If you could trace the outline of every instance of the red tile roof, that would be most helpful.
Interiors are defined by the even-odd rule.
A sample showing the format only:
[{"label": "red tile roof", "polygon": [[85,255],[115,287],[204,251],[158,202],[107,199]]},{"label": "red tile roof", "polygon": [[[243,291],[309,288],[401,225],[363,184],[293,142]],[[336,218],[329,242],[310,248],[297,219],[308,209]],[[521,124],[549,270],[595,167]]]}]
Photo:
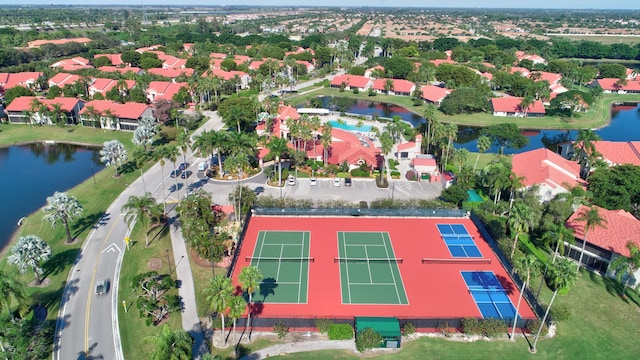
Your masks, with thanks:
[{"label": "red tile roof", "polygon": [[[215,68],[210,70],[211,75],[214,77],[220,78],[224,80],[231,80],[235,77],[238,76],[238,78],[242,78],[244,76],[248,76],[248,74],[244,72],[240,71],[225,71],[221,69],[215,69]],[[208,76],[209,72],[202,73],[202,77],[204,77]]]},{"label": "red tile roof", "polygon": [[552,72],[538,71],[539,72],[534,71],[529,74],[530,78],[535,76],[535,74],[540,74],[540,78],[536,81],[544,81],[544,80],[548,81],[550,85],[553,85],[557,83],[561,80],[562,76],[561,74],[553,73]]},{"label": "red tile roof", "polygon": [[[606,220],[603,227],[596,227],[587,231],[587,242],[621,255],[629,257],[630,253],[626,246],[629,241],[634,241],[640,248],[640,239],[637,234],[640,234],[640,221],[631,214],[623,210],[609,210],[595,206],[600,216]],[[584,215],[589,209],[587,206],[581,205],[571,216],[566,223],[567,228],[572,229],[576,238],[583,240],[585,236],[584,231],[585,222],[576,220]]]},{"label": "red tile roof", "polygon": [[141,103],[129,102],[123,104],[106,100],[94,100],[86,103],[84,108],[80,112],[81,115],[87,113],[87,108],[91,106],[103,115],[104,115],[107,110],[110,110],[112,114],[122,119],[139,119],[150,106]]},{"label": "red tile roof", "polygon": [[91,39],[87,38],[71,38],[67,39],[63,39],[45,40],[36,40],[28,42],[28,47],[31,48],[37,48],[45,44],[49,44],[60,45],[68,43],[75,42],[83,44],[85,44],[92,41]]},{"label": "red tile roof", "polygon": [[0,83],[6,90],[18,86],[26,87],[27,85],[35,83],[39,77],[43,76],[43,72],[21,72],[17,73],[0,73]]},{"label": "red tile roof", "polygon": [[533,185],[545,183],[553,188],[560,187],[567,189],[577,185],[584,185],[587,183],[580,178],[580,166],[577,162],[570,161],[555,153],[545,148],[542,148],[513,155],[512,168],[513,172],[519,176],[524,177],[523,184],[528,187]]},{"label": "red tile roof", "polygon": [[53,105],[57,104],[61,106],[61,110],[68,112],[72,111],[81,100],[74,98],[59,97],[52,99],[48,99],[39,97],[29,96],[23,96],[15,99],[6,107],[6,111],[18,112],[31,110],[31,105],[34,99],[38,99],[41,104],[46,105],[49,109],[53,109]]},{"label": "red tile roof", "polygon": [[[100,93],[104,95],[114,87],[118,84],[118,80],[111,79],[105,78],[95,78],[89,88],[91,92],[96,93]],[[136,83],[134,80],[124,80],[127,86],[127,89],[130,89],[134,87]]]},{"label": "red tile roof", "polygon": [[527,77],[529,76],[531,72],[526,68],[513,66],[509,70],[509,71],[511,74],[520,73],[522,76]]},{"label": "red tile roof", "polygon": [[[416,84],[409,81],[401,79],[391,79],[393,83],[393,86],[391,90],[395,93],[411,93]],[[373,85],[373,89],[380,91],[385,91],[385,85],[388,79],[389,78],[383,78],[374,80]]]},{"label": "red tile roof", "polygon": [[187,88],[188,84],[184,82],[175,83],[167,81],[153,81],[149,83],[146,91],[147,95],[151,94],[155,94],[154,101],[162,99],[172,100],[173,96],[178,93],[179,90],[184,87]]},{"label": "red tile roof", "polygon": [[422,94],[422,98],[433,103],[441,102],[447,95],[451,93],[451,90],[431,85],[426,85],[421,87]]},{"label": "red tile roof", "polygon": [[357,87],[358,88],[366,88],[371,80],[366,77],[358,75],[351,75],[345,74],[347,75],[340,75],[335,77],[331,82],[331,86],[341,86],[343,82],[349,87],[353,88]]},{"label": "red tile roof", "polygon": [[50,78],[48,82],[50,87],[55,85],[61,88],[68,84],[73,84],[80,80],[82,78],[78,75],[75,75],[62,72],[55,75],[51,78]]},{"label": "red tile roof", "polygon": [[546,63],[546,60],[542,57],[538,55],[532,54],[527,54],[522,51],[516,51],[515,54],[518,61],[526,60],[530,60],[534,62],[535,63]]},{"label": "red tile roof", "polygon": [[410,163],[414,166],[431,166],[436,167],[436,160],[433,158],[413,158]]},{"label": "red tile roof", "polygon": [[614,165],[625,164],[631,164],[636,166],[640,166],[640,141],[619,142],[609,141],[594,141],[593,143],[597,152],[601,154],[605,160]]},{"label": "red tile roof", "polygon": [[[492,98],[491,101],[492,107],[494,112],[517,113],[522,113],[524,109],[521,109],[520,104],[524,98],[514,97],[501,97],[499,98]],[[541,101],[535,100],[527,109],[527,114],[545,114],[545,109],[543,104]]]},{"label": "red tile roof", "polygon": [[[355,165],[360,160],[364,160],[367,164],[379,167],[379,162],[380,150],[369,140],[363,137],[359,137],[348,131],[332,128],[332,143],[329,149],[329,154],[328,163],[335,164],[340,164],[346,161],[349,164]],[[319,154],[323,154],[322,149],[316,149]]]},{"label": "red tile roof", "polygon": [[449,58],[445,59],[441,59],[429,60],[432,64],[433,63],[436,67],[442,64],[456,64],[456,62]]},{"label": "red tile roof", "polygon": [[640,91],[640,81],[634,80],[627,80],[627,85],[617,85],[617,82],[621,79],[615,78],[604,78],[596,80],[597,82],[603,90],[612,91],[616,91],[620,90],[627,91]]},{"label": "red tile roof", "polygon": [[96,54],[94,55],[94,59],[96,59],[102,57],[106,57],[110,60],[112,65],[115,66],[119,66],[124,64],[121,58],[121,54],[117,53],[119,54]]}]

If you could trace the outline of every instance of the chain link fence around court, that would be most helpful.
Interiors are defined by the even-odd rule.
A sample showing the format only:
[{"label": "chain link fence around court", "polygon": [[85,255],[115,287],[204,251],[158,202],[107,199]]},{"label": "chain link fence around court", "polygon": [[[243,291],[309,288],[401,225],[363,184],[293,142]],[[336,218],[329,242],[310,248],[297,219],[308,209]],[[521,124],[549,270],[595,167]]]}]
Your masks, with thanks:
[{"label": "chain link fence around court", "polygon": [[251,211],[256,215],[277,216],[366,216],[381,217],[385,216],[390,217],[431,217],[454,218],[459,218],[468,217],[470,214],[466,211],[458,209],[383,209],[376,208],[372,209],[360,208],[256,208]]}]

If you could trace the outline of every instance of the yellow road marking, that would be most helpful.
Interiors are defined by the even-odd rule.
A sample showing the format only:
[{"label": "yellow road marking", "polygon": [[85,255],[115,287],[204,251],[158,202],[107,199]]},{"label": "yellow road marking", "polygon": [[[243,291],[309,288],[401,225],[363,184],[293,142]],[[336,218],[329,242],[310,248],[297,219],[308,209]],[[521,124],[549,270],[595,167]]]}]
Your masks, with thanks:
[{"label": "yellow road marking", "polygon": [[[93,270],[90,282],[89,290],[87,299],[85,321],[85,342],[84,351],[86,356],[88,355],[89,347],[88,343],[89,341],[89,331],[90,311],[90,307],[93,291],[94,283],[96,275],[97,270],[97,266],[100,260],[102,252],[99,251]],[[101,250],[107,241],[110,237],[112,233],[117,222],[117,217],[104,239],[100,247]]]}]

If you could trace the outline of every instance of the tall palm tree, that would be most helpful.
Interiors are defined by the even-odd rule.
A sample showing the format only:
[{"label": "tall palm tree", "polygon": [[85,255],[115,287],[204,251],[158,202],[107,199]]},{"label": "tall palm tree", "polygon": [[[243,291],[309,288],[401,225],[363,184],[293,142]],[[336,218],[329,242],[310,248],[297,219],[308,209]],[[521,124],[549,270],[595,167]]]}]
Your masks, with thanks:
[{"label": "tall palm tree", "polygon": [[567,289],[577,281],[577,271],[570,260],[561,257],[551,269],[550,274],[550,278],[548,279],[548,283],[553,293],[552,297],[542,319],[537,333],[534,338],[534,342],[529,350],[534,354],[537,350],[536,346],[541,332],[557,294],[560,289]]},{"label": "tall palm tree", "polygon": [[[176,169],[176,164],[179,153],[178,147],[174,144],[167,144],[164,146],[164,150],[163,154],[164,158],[172,162],[173,164],[174,169]],[[176,174],[175,179],[175,184],[177,196],[178,200],[180,198],[179,193],[178,180],[179,176],[180,175]]]},{"label": "tall palm tree", "polygon": [[524,182],[527,178],[524,176],[519,176],[511,170],[509,178],[510,186],[510,192],[509,207],[511,210],[515,198],[515,194],[516,192],[524,187]]},{"label": "tall palm tree", "polygon": [[579,271],[582,261],[584,255],[584,251],[586,246],[588,232],[596,229],[596,227],[606,228],[607,220],[599,215],[598,208],[594,206],[583,208],[582,212],[574,219],[578,222],[584,222],[583,234],[584,232],[584,238],[582,241],[581,253],[578,262],[577,267],[577,271]]},{"label": "tall palm tree", "polygon": [[172,330],[166,323],[162,328],[160,334],[146,337],[145,340],[148,340],[152,342],[156,345],[155,349],[149,354],[148,359],[151,360],[188,360],[192,359],[192,349],[193,339],[184,329]]},{"label": "tall palm tree", "polygon": [[20,237],[16,244],[12,247],[11,252],[7,259],[7,262],[17,266],[19,271],[23,274],[30,268],[33,270],[37,286],[41,284],[41,276],[43,272],[41,266],[43,262],[49,260],[51,253],[51,247],[39,237],[35,235],[28,235]]},{"label": "tall palm tree", "polygon": [[241,317],[244,313],[247,307],[247,303],[242,296],[235,296],[230,299],[229,305],[229,317],[233,322],[233,331],[232,342],[235,350],[236,344],[235,338],[236,331],[236,327],[237,319]]},{"label": "tall palm tree", "polygon": [[491,145],[491,141],[489,137],[485,135],[480,135],[477,140],[477,147],[478,153],[473,169],[475,172],[480,155],[484,153],[490,149]]},{"label": "tall palm tree", "polygon": [[328,153],[330,148],[332,144],[332,125],[328,122],[323,125],[320,140],[323,147],[323,153],[324,167],[325,165],[326,167],[329,154]]},{"label": "tall palm tree", "polygon": [[443,131],[447,141],[447,145],[446,156],[443,164],[442,171],[446,171],[446,166],[447,164],[450,151],[453,141],[457,140],[458,129],[457,125],[452,123],[448,123],[444,125],[444,127]]},{"label": "tall palm tree", "polygon": [[629,251],[629,257],[625,256],[620,256],[614,259],[611,263],[611,269],[613,269],[617,275],[618,281],[622,281],[622,277],[626,274],[626,279],[624,285],[625,290],[628,287],[630,282],[634,275],[640,267],[640,249],[636,243],[632,241],[628,241],[626,246]]},{"label": "tall palm tree", "polygon": [[226,344],[224,337],[225,327],[224,315],[227,310],[229,302],[233,294],[234,288],[230,278],[223,275],[218,275],[209,279],[209,286],[203,290],[207,294],[206,299],[210,309],[220,315],[221,319],[221,341]]},{"label": "tall palm tree", "polygon": [[574,143],[574,149],[575,153],[574,157],[577,159],[580,164],[584,164],[584,161],[588,158],[590,154],[594,153],[596,150],[594,142],[595,141],[601,140],[601,137],[594,131],[590,129],[579,129],[576,140]]},{"label": "tall palm tree", "polygon": [[543,238],[547,238],[552,239],[555,243],[554,256],[553,254],[552,263],[556,263],[555,262],[559,254],[563,254],[564,252],[565,243],[574,244],[575,242],[575,238],[571,230],[561,223],[551,225],[548,232],[543,235]]},{"label": "tall palm tree", "polygon": [[263,275],[259,269],[255,266],[248,266],[241,269],[238,279],[241,285],[242,290],[247,293],[248,297],[247,325],[247,329],[249,329],[249,341],[251,338],[251,325],[252,301],[252,297],[254,292],[259,292],[260,284],[263,278]]},{"label": "tall palm tree", "polygon": [[522,202],[517,202],[510,211],[509,216],[507,223],[510,227],[511,231],[514,235],[514,241],[511,252],[510,257],[513,258],[517,245],[519,235],[523,233],[528,233],[530,229],[534,225],[531,216],[531,211],[530,207],[526,204]]},{"label": "tall palm tree", "polygon": [[146,184],[143,172],[143,168],[149,159],[149,153],[142,147],[136,147],[133,152],[132,159],[136,166],[140,171],[143,184],[144,192],[147,192]]},{"label": "tall palm tree", "polygon": [[223,175],[223,170],[222,153],[226,150],[229,145],[230,134],[226,131],[219,130],[221,131],[213,131],[209,133],[209,140],[213,149],[215,149],[217,155],[218,165],[218,174],[221,179]]},{"label": "tall palm tree", "polygon": [[514,339],[517,322],[521,301],[525,292],[530,281],[531,273],[540,268],[540,264],[534,254],[528,254],[517,257],[514,261],[514,267],[516,272],[520,275],[524,275],[525,279],[521,288],[516,308],[516,310],[513,322],[513,326],[510,338],[512,342]]},{"label": "tall palm tree", "polygon": [[427,142],[426,147],[426,153],[430,153],[431,138],[432,126],[436,118],[436,108],[434,104],[427,104],[425,109],[423,115],[426,120],[425,137]]},{"label": "tall palm tree", "polygon": [[275,137],[270,139],[266,146],[270,152],[266,155],[269,157],[275,157],[275,160],[278,166],[278,186],[282,186],[282,169],[281,156],[285,154],[289,150],[288,146],[288,141],[284,138],[279,138]]},{"label": "tall palm tree", "polygon": [[134,221],[139,221],[143,226],[145,237],[145,246],[148,247],[149,243],[148,235],[150,219],[150,215],[153,207],[157,206],[155,198],[153,198],[151,193],[148,192],[141,196],[130,196],[127,202],[122,207],[121,211],[125,212],[125,220],[130,227]]},{"label": "tall palm tree", "polygon": [[17,280],[14,274],[0,270],[0,311],[5,307],[8,311],[12,320],[15,318],[11,309],[11,300],[15,299],[19,301],[22,301],[26,299],[26,294],[25,289],[23,284]]},{"label": "tall palm tree", "polygon": [[190,148],[191,144],[191,139],[189,135],[186,131],[178,133],[178,134],[176,138],[176,143],[177,147],[181,150],[183,157],[183,162],[185,163],[187,162],[186,157],[186,153],[189,148]]},{"label": "tall palm tree", "polygon": [[104,142],[103,147],[99,152],[100,156],[100,161],[104,163],[107,167],[113,165],[115,169],[115,176],[118,177],[119,175],[118,168],[127,158],[127,152],[123,145],[120,141],[116,140],[112,140]]},{"label": "tall palm tree", "polygon": [[165,163],[166,155],[165,157],[166,149],[166,145],[163,145],[156,147],[154,151],[153,156],[155,160],[159,161],[161,167],[162,199],[163,209],[163,213],[166,213],[166,202],[164,178],[164,171],[163,173]]},{"label": "tall palm tree", "polygon": [[53,227],[59,220],[64,225],[67,237],[66,243],[71,243],[73,239],[70,232],[69,223],[70,220],[81,215],[83,208],[74,196],[69,196],[66,192],[55,192],[53,196],[47,197],[47,205],[43,207],[42,211],[46,213],[42,220],[51,222]]},{"label": "tall palm tree", "polygon": [[[249,157],[244,151],[241,150],[236,153],[228,157],[225,161],[225,166],[229,171],[230,173],[235,174],[238,182],[238,186],[239,186],[241,177],[245,169],[250,166]],[[236,219],[242,224],[242,218],[241,213],[242,205],[242,187],[239,188],[238,197],[235,190],[231,195],[233,199],[234,210],[236,215]]]},{"label": "tall palm tree", "polygon": [[392,150],[394,143],[393,137],[391,133],[386,129],[381,133],[379,140],[381,144],[382,156],[382,164],[380,172],[380,181],[382,181],[384,175],[386,177],[385,171],[386,167],[385,168],[388,153]]}]

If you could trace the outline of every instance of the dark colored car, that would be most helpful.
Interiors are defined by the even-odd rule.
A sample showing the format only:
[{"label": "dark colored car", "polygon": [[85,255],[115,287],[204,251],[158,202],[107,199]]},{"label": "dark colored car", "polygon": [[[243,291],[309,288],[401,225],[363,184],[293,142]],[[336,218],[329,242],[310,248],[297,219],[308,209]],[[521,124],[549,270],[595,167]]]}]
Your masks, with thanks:
[{"label": "dark colored car", "polygon": [[176,169],[171,172],[170,177],[174,178],[180,176],[180,175],[182,172],[182,170],[178,169]]},{"label": "dark colored car", "polygon": [[97,280],[95,288],[95,293],[98,295],[102,295],[108,293],[109,289],[109,280],[104,278]]},{"label": "dark colored car", "polygon": [[187,170],[187,171],[182,172],[180,176],[183,179],[185,179],[191,176],[192,175],[192,171]]},{"label": "dark colored car", "polygon": [[350,178],[345,178],[345,186],[347,187],[352,185],[352,179]]},{"label": "dark colored car", "polygon": [[188,168],[190,164],[188,162],[184,162],[180,164],[178,168],[179,170],[183,171]]}]

